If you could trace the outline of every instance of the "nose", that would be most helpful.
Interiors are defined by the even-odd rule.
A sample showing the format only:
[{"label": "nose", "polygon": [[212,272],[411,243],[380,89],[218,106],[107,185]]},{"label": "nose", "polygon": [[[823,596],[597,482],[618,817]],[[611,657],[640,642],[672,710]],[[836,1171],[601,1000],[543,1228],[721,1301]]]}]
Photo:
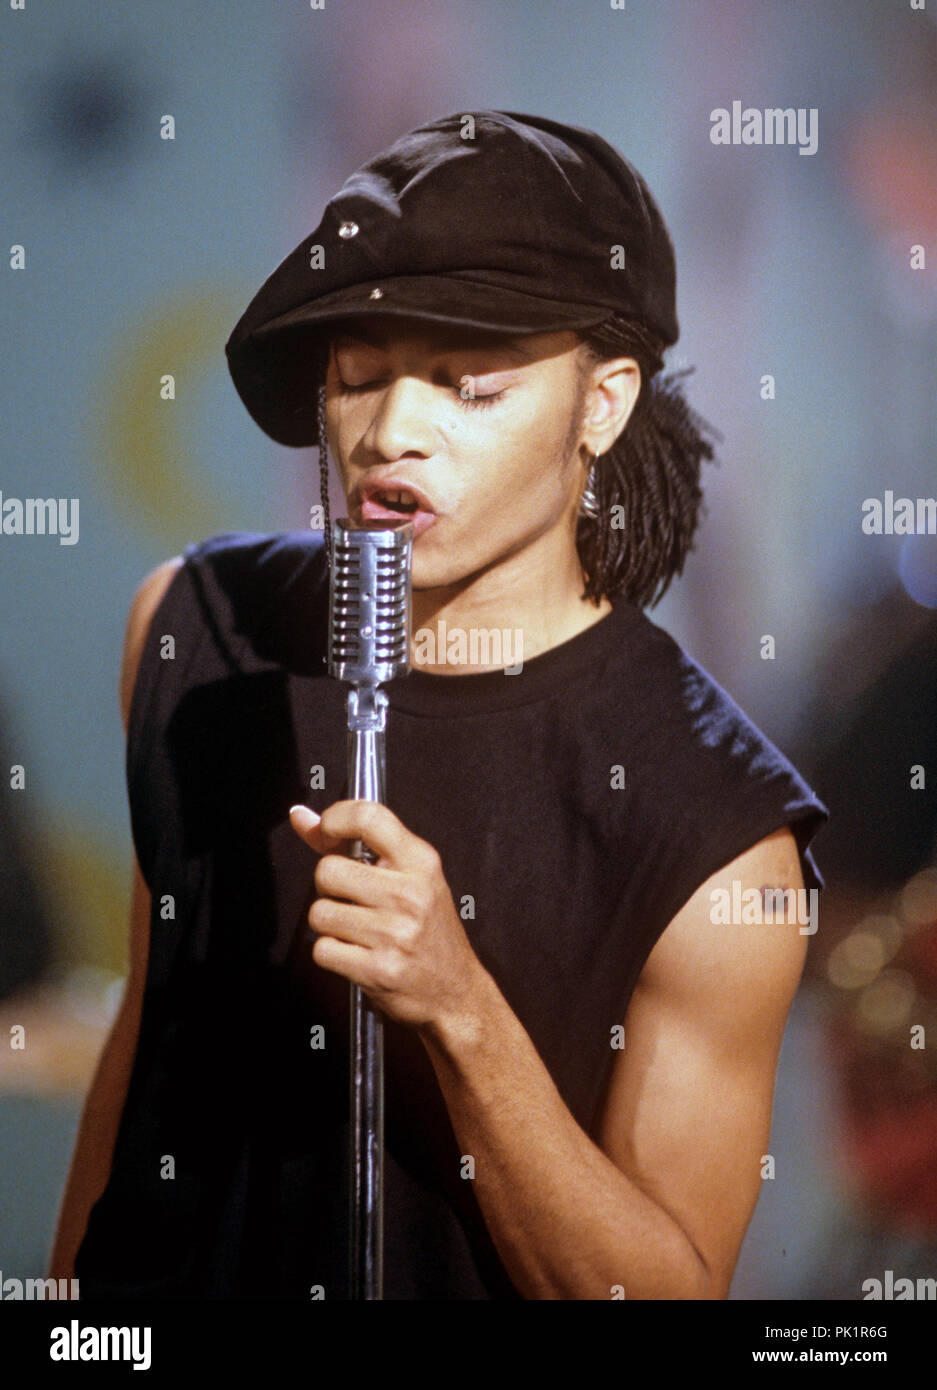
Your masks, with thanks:
[{"label": "nose", "polygon": [[377,395],[373,418],[361,442],[366,449],[388,459],[394,459],[414,453],[425,456],[433,452],[431,420],[434,392],[432,385],[413,376],[399,375]]}]

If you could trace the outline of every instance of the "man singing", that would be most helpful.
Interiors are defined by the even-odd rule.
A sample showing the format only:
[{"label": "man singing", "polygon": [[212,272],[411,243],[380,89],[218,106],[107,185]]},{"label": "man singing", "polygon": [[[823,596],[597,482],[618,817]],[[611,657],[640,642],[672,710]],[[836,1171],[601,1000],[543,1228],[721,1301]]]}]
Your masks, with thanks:
[{"label": "man singing", "polygon": [[[145,579],[131,608],[122,676],[130,812],[137,859],[128,990],[86,1106],[59,1227],[52,1275],[78,1274],[82,1297],[348,1299],[349,981],[359,984],[384,1016],[386,1112],[384,1297],[396,1299],[725,1299],[762,1180],[779,1048],[816,914],[716,913],[713,904],[823,886],[808,845],[828,812],[790,763],[700,666],[644,614],[681,571],[699,520],[701,467],[713,449],[662,360],[678,337],[673,246],[658,207],[635,169],[594,132],[537,117],[481,110],[437,120],[407,134],[348,178],[313,231],[260,288],[226,345],[233,380],[252,417],[280,444],[319,447],[325,530],[225,534],[192,544]],[[325,672],[330,557],[326,480],[330,450],[354,521],[407,517],[414,523],[412,671],[387,685],[387,806],[346,799],[344,687]],[[358,837],[379,857],[366,865],[342,852]]]}]

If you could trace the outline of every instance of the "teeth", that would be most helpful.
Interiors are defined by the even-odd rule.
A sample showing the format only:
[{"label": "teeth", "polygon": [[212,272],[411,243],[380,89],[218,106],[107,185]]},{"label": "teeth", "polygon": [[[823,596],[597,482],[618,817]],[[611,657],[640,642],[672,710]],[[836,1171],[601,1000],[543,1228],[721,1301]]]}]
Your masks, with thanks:
[{"label": "teeth", "polygon": [[379,492],[377,495],[382,502],[393,504],[415,505],[415,500],[410,494],[398,489]]}]

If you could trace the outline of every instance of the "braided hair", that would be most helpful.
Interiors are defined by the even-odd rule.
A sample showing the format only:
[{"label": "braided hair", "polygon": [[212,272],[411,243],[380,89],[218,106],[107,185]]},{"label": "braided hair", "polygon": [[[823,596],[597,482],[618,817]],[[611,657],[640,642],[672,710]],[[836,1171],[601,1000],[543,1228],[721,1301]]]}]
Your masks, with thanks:
[{"label": "braided hair", "polygon": [[[715,453],[706,433],[720,440],[722,436],[691,410],[680,392],[680,383],[694,368],[660,376],[663,367],[662,348],[640,322],[614,315],[595,328],[580,331],[580,383],[593,365],[621,356],[632,356],[641,368],[641,389],[629,420],[614,444],[592,469],[577,524],[576,544],[585,579],[584,595],[598,606],[603,595],[618,596],[639,607],[655,605],[682,570],[700,518],[702,505],[700,474],[703,459],[712,460]],[[315,351],[313,380],[317,382],[316,428],[327,562],[331,573],[332,555],[326,424],[326,372],[329,342],[320,338]],[[615,525],[622,512],[625,526]]]},{"label": "braided hair", "polygon": [[324,514],[324,534],[328,573],[332,573],[332,543],[329,495],[329,477],[326,420],[326,395],[325,372],[324,366],[313,379],[318,381],[316,408],[316,444],[318,448],[320,499]]},{"label": "braided hair", "polygon": [[641,370],[641,392],[625,427],[608,452],[593,465],[577,522],[576,544],[585,579],[583,598],[590,598],[598,606],[603,595],[620,596],[637,607],[655,606],[685,564],[703,510],[700,477],[703,458],[712,462],[715,453],[707,434],[720,441],[723,437],[692,410],[680,392],[681,384],[694,368],[663,374],[663,347],[640,322],[614,314],[597,327],[581,331],[580,382],[594,365],[623,355],[635,358]]}]

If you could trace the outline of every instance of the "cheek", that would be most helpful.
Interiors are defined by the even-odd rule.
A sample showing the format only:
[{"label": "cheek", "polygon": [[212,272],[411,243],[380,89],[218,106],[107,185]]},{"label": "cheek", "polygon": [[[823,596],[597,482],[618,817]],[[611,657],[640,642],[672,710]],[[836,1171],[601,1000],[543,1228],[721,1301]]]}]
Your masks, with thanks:
[{"label": "cheek", "polygon": [[[563,455],[569,428],[568,416],[553,400],[540,398],[494,413],[474,439],[476,458],[485,464],[472,463],[467,472],[471,477],[470,490],[478,496],[496,496],[523,514],[538,513],[565,503],[569,480],[569,467]],[[467,432],[462,441],[468,445]]]},{"label": "cheek", "polygon": [[526,441],[530,451],[558,464],[562,462],[569,435],[572,415],[577,403],[569,394],[566,382],[561,380],[551,384],[547,383],[531,398],[522,403],[512,430],[519,442]]},{"label": "cheek", "polygon": [[[344,480],[347,472],[344,462],[353,452],[358,442],[367,428],[367,422],[356,418],[356,403],[351,400],[343,404],[337,397],[326,400],[326,430],[330,453],[340,477]],[[357,410],[360,413],[360,404]]]}]

